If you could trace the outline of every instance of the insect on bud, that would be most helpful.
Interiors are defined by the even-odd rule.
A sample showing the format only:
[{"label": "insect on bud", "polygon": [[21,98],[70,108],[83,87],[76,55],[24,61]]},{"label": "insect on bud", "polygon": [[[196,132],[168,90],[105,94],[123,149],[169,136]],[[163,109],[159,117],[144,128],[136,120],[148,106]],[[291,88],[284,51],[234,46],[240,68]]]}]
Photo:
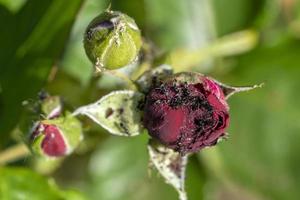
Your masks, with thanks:
[{"label": "insect on bud", "polygon": [[30,137],[31,147],[34,153],[42,156],[51,157],[58,157],[65,156],[71,153],[74,149],[79,143],[82,139],[81,126],[80,122],[74,117],[67,115],[69,116],[59,118],[40,121],[36,123],[31,132]]},{"label": "insect on bud", "polygon": [[207,146],[211,146],[216,144],[219,138],[225,135],[225,130],[229,124],[229,108],[222,90],[218,84],[212,79],[197,73],[179,73],[168,78],[158,85],[152,87],[146,97],[146,101],[144,111],[144,125],[148,130],[149,134],[168,147],[183,154],[198,151]]},{"label": "insect on bud", "polygon": [[142,43],[140,31],[136,24],[134,20],[125,14],[120,12],[108,10],[98,16],[91,21],[86,30],[84,37],[84,47],[87,55],[91,61],[95,64],[97,68],[115,69],[120,68],[129,64],[133,62],[137,57]]}]

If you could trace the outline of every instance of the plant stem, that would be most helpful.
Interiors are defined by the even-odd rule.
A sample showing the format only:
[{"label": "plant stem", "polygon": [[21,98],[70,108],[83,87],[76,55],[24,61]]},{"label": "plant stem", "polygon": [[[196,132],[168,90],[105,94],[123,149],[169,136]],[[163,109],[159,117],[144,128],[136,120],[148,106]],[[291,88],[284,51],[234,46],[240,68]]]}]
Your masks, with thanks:
[{"label": "plant stem", "polygon": [[245,30],[221,37],[209,45],[196,50],[182,49],[178,49],[173,51],[169,54],[169,58],[170,62],[169,63],[173,68],[175,72],[186,71],[191,71],[193,67],[197,66],[200,63],[210,58],[229,56],[240,54],[250,50],[255,47],[258,42],[259,36],[257,32],[253,30]]},{"label": "plant stem", "polygon": [[135,81],[136,80],[145,72],[146,72],[146,71],[151,69],[151,63],[149,62],[143,62],[145,63],[141,63],[133,73],[132,72],[131,79]]},{"label": "plant stem", "polygon": [[8,148],[9,149],[3,150],[5,151],[0,152],[0,166],[3,165],[8,164],[6,163],[12,162],[25,157],[31,154],[29,150],[25,144],[21,143]]},{"label": "plant stem", "polygon": [[179,191],[179,200],[187,200],[187,195],[185,191]]},{"label": "plant stem", "polygon": [[131,89],[137,91],[137,88],[134,82],[125,74],[123,74],[123,73],[116,70],[106,70],[103,72],[119,78],[126,82],[128,85],[129,89]]}]

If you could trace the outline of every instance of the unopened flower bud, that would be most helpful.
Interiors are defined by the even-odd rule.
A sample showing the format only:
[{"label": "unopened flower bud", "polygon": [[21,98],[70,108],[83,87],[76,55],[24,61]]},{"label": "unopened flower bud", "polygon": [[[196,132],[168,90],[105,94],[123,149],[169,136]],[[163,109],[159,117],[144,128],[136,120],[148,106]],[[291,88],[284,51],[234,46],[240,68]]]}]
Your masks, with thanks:
[{"label": "unopened flower bud", "polygon": [[84,38],[84,46],[86,53],[89,58],[97,67],[111,69],[116,69],[127,65],[131,63],[136,59],[140,49],[142,43],[140,31],[136,24],[134,20],[125,14],[120,12],[108,10],[96,17],[88,26],[85,33]]},{"label": "unopened flower bud", "polygon": [[81,125],[79,121],[74,117],[70,115],[65,116],[67,117],[61,117],[54,119],[45,120],[37,122],[36,123],[31,133],[30,137],[31,147],[33,152],[39,155],[49,157],[58,157],[65,156],[73,152],[74,148],[78,145],[82,138],[82,134]]},{"label": "unopened flower bud", "polygon": [[224,96],[223,92],[219,85],[214,80],[202,75],[198,73],[179,73],[168,78],[159,85],[152,87],[146,97],[146,101],[144,111],[144,125],[148,130],[149,134],[168,147],[173,149],[183,154],[191,152],[195,152],[207,146],[211,146],[216,144],[219,138],[225,135],[225,130],[229,124],[229,108]]},{"label": "unopened flower bud", "polygon": [[60,116],[62,111],[62,104],[61,100],[59,96],[49,96],[42,100],[41,101],[41,110],[43,114],[45,114],[47,119],[50,119],[55,118]]}]

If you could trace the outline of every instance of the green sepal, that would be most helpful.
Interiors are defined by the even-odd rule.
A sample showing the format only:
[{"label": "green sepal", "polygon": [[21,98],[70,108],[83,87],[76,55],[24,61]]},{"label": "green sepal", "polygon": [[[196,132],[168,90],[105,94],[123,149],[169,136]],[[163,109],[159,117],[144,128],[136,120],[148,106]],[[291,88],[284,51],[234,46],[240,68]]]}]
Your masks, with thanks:
[{"label": "green sepal", "polygon": [[36,137],[34,139],[30,145],[30,148],[35,155],[44,156],[48,156],[46,155],[45,155],[43,149],[41,148],[43,139],[45,138],[45,134],[44,136],[42,133],[40,134]]}]

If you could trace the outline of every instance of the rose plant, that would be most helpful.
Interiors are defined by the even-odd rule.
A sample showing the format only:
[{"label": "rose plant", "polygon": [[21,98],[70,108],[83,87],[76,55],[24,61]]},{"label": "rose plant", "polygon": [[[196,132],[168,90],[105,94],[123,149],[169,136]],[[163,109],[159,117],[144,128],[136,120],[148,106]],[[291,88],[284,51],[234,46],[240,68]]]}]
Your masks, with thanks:
[{"label": "rose plant", "polygon": [[[198,152],[202,149],[216,145],[228,136],[227,129],[230,123],[229,106],[227,100],[233,94],[244,91],[249,91],[262,85],[257,85],[246,87],[234,87],[226,85],[208,76],[188,70],[175,73],[172,66],[164,63],[160,64],[144,64],[143,60],[147,52],[146,45],[141,36],[141,32],[133,19],[125,14],[115,11],[108,10],[93,19],[87,27],[84,36],[84,48],[87,56],[95,67],[97,73],[107,72],[116,75],[132,85],[132,89],[113,91],[93,103],[78,108],[72,113],[65,110],[59,97],[46,95],[41,98],[35,111],[38,116],[33,121],[28,131],[27,143],[34,154],[46,160],[61,160],[73,152],[83,139],[83,130],[78,115],[85,115],[113,135],[130,137],[148,133],[149,137],[148,149],[150,161],[164,178],[170,184],[178,191],[180,200],[187,200],[184,183],[185,177],[185,170],[189,155]],[[129,74],[117,69],[132,66],[138,73],[135,79]]]}]

